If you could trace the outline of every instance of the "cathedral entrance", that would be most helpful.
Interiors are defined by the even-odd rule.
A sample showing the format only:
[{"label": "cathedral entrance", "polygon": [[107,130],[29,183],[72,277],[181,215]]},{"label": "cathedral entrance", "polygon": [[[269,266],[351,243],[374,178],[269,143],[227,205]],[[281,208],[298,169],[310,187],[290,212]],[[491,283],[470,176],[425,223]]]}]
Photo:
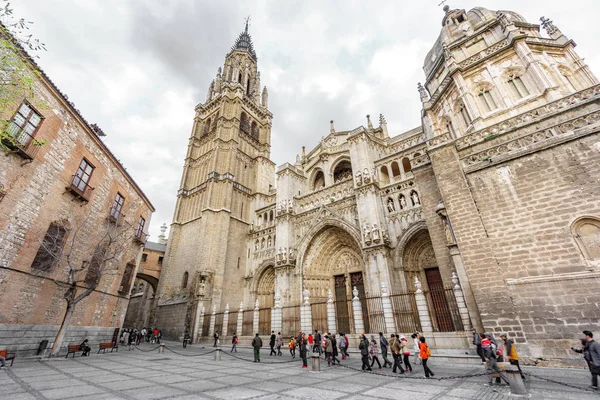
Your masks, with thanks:
[{"label": "cathedral entrance", "polygon": [[267,335],[271,333],[271,311],[274,305],[275,283],[275,272],[273,266],[269,266],[263,271],[258,283],[256,293],[256,297],[259,303],[259,333],[262,335]]},{"label": "cathedral entrance", "polygon": [[[332,293],[336,315],[336,322],[337,332],[351,333],[353,329],[352,288],[357,288],[361,302],[365,302],[365,284],[364,265],[358,244],[348,232],[338,227],[328,226],[314,236],[303,257],[304,275],[304,287],[310,291],[313,314],[313,327],[320,330],[328,330],[326,314],[326,306],[329,290]],[[366,311],[366,303],[362,308]]]}]

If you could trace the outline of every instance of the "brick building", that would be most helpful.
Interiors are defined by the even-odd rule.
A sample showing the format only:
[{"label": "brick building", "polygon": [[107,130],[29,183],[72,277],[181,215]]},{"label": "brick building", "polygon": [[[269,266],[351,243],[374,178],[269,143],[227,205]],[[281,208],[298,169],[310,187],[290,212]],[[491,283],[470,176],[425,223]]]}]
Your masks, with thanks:
[{"label": "brick building", "polygon": [[469,11],[446,7],[440,35],[424,61],[425,85],[417,85],[423,105],[421,127],[391,136],[384,116],[375,127],[368,115],[366,125],[338,132],[333,124],[318,146],[275,170],[269,158],[271,121],[266,88],[261,91],[256,55],[247,29],[238,38],[210,86],[206,101],[197,106],[158,294],[157,321],[172,338],[190,328],[196,337],[237,332],[245,336],[279,330],[288,335],[300,328],[352,332],[410,332],[421,328],[436,348],[463,348],[470,345],[468,328],[510,333],[528,359],[558,360],[572,357],[567,348],[583,329],[599,330],[600,274],[600,84],[574,49],[575,44],[546,18],[538,26],[514,12],[475,8]]},{"label": "brick building", "polygon": [[[129,300],[129,290],[146,237],[147,228],[154,208],[135,181],[102,141],[103,132],[95,125],[88,123],[44,72],[34,76],[33,92],[0,112],[2,119],[8,121],[0,161],[0,342],[3,347],[23,353],[35,352],[41,340],[48,340],[50,348],[65,313],[66,304],[63,298],[68,270],[64,261],[54,262],[50,255],[70,252],[74,264],[84,267],[95,261],[91,259],[105,228],[112,224],[132,231],[123,256],[111,262],[111,272],[102,276],[96,289],[77,305],[64,344],[79,342],[85,337],[95,344],[100,340],[111,340],[115,328],[121,327]],[[39,69],[23,50],[19,55],[31,71]],[[75,277],[83,289],[89,280],[85,270]]]}]

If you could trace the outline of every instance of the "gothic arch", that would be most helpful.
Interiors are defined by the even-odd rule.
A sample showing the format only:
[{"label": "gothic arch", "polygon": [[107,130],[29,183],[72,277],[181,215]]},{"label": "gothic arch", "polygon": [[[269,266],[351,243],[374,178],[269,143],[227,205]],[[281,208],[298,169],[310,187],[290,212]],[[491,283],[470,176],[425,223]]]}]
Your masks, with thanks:
[{"label": "gothic arch", "polygon": [[330,170],[330,176],[332,176],[335,183],[336,177],[346,174],[352,175],[352,164],[350,158],[347,156],[341,156],[332,162]]},{"label": "gothic arch", "polygon": [[412,238],[417,234],[422,231],[427,231],[427,227],[425,221],[420,221],[409,227],[402,235],[397,238],[397,244],[392,253],[392,257],[394,261],[395,265],[395,269],[403,269],[402,260],[404,250],[408,242]]},{"label": "gothic arch", "polygon": [[275,283],[275,278],[276,280],[274,265],[272,262],[264,262],[257,270],[254,276],[252,292],[254,293],[255,299],[259,299],[259,308],[270,308],[274,306]]},{"label": "gothic arch", "polygon": [[313,172],[310,180],[311,188],[312,191],[317,190],[323,186],[325,186],[325,175],[321,168],[316,168]]},{"label": "gothic arch", "polygon": [[584,216],[575,220],[571,225],[570,229],[574,239],[585,261],[588,263],[600,264],[600,248],[598,248],[598,244],[600,241],[600,218],[589,216]]},{"label": "gothic arch", "polygon": [[416,276],[426,289],[426,280],[424,274],[424,269],[437,266],[437,262],[430,237],[425,222],[421,221],[413,225],[399,238],[398,243],[393,253],[393,258],[395,267],[392,279],[393,284],[396,290],[407,290],[412,293],[415,289],[413,284]]}]

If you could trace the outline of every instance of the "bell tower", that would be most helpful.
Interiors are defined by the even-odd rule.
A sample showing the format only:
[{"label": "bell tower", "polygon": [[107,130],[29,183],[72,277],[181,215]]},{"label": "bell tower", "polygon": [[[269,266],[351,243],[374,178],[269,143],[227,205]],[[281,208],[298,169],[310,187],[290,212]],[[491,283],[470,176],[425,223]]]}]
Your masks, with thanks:
[{"label": "bell tower", "polygon": [[[196,333],[201,308],[222,310],[226,304],[220,304],[225,297],[232,307],[242,301],[247,257],[247,238],[256,202],[268,195],[274,181],[275,164],[270,160],[271,125],[272,115],[268,108],[267,87],[261,88],[260,73],[257,68],[257,57],[248,28],[248,19],[244,31],[238,36],[225,59],[224,65],[218,68],[215,79],[210,83],[205,101],[197,105],[184,166],[163,272],[158,292],[158,316],[160,320],[160,306],[187,299],[187,305],[180,320],[186,320],[185,327]],[[189,285],[183,285],[182,276],[189,274]]]}]

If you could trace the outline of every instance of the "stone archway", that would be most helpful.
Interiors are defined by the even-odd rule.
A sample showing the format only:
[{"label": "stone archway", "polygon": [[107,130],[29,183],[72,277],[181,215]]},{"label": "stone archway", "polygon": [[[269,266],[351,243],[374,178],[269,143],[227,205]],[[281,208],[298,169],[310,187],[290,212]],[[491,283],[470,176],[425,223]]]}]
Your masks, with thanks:
[{"label": "stone archway", "polygon": [[349,332],[352,324],[351,292],[354,286],[359,292],[359,298],[364,302],[365,296],[366,279],[364,264],[359,246],[354,237],[342,228],[328,225],[321,228],[311,239],[307,246],[302,258],[303,289],[307,289],[310,291],[313,322],[313,328],[321,330],[327,329],[326,305],[329,289],[332,292],[335,304],[337,323],[337,330],[341,332]]},{"label": "stone archway", "polygon": [[271,324],[271,310],[274,306],[275,284],[275,271],[273,265],[269,265],[264,268],[257,281],[256,288],[256,298],[259,303],[259,333],[262,335],[270,334]]}]

